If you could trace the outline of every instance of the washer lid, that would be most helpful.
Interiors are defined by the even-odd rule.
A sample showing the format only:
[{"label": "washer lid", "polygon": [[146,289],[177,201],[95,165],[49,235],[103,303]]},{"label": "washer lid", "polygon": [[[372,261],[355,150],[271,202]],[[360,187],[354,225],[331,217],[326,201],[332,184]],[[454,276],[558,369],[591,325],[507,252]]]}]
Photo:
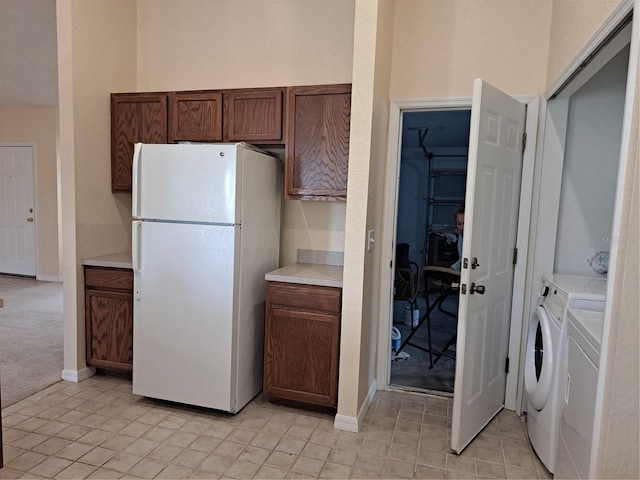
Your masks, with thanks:
[{"label": "washer lid", "polygon": [[568,309],[567,316],[569,320],[576,329],[580,331],[594,348],[600,353],[601,346],[604,318],[604,312],[580,309]]},{"label": "washer lid", "polygon": [[543,280],[563,291],[568,295],[577,298],[588,300],[593,300],[604,301],[606,297],[607,278],[603,276],[602,277],[581,275],[555,274],[544,274]]}]

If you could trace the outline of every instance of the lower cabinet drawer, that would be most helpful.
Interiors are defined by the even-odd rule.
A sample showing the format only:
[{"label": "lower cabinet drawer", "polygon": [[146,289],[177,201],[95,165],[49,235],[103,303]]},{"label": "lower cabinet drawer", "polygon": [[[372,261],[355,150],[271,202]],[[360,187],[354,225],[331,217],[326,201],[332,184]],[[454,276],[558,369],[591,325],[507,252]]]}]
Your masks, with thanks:
[{"label": "lower cabinet drawer", "polygon": [[268,302],[273,305],[283,305],[327,312],[339,313],[341,309],[341,288],[278,282],[268,282]]},{"label": "lower cabinet drawer", "polygon": [[84,266],[85,286],[89,287],[99,287],[111,289],[116,289],[133,290],[133,271],[129,269],[94,267]]}]

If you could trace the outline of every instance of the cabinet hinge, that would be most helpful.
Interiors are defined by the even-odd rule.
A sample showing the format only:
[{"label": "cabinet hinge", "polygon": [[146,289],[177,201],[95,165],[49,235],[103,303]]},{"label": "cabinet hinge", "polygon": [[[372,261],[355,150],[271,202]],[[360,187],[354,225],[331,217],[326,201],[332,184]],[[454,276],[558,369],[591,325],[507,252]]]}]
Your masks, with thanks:
[{"label": "cabinet hinge", "polygon": [[522,152],[523,154],[526,148],[527,138],[527,133],[525,132],[523,132],[522,139]]},{"label": "cabinet hinge", "polygon": [[505,366],[505,374],[508,374],[509,372],[509,357],[506,357]]},{"label": "cabinet hinge", "polygon": [[515,247],[513,251],[513,255],[512,262],[514,266],[517,263],[518,249],[516,248]]}]

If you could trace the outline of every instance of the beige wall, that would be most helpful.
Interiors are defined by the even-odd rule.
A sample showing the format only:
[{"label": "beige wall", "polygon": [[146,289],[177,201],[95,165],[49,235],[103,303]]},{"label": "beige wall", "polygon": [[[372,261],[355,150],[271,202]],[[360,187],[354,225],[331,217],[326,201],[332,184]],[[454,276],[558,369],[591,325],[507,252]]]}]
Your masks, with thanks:
[{"label": "beige wall", "polygon": [[554,0],[549,44],[550,46],[547,73],[547,84],[551,83],[569,63],[603,22],[606,18],[620,2],[619,0]]},{"label": "beige wall", "polygon": [[[351,83],[354,7],[354,0],[313,0],[229,1],[167,0],[160,2],[149,0],[138,0],[137,53],[138,91],[159,91],[344,83]],[[297,249],[344,251],[345,202],[306,202],[285,200],[283,211],[281,265],[296,262]]]},{"label": "beige wall", "polygon": [[541,0],[428,0],[398,0],[395,7],[395,20],[392,71],[390,94],[391,99],[417,99],[471,96],[473,79],[479,77],[510,94],[532,94],[541,93],[546,81],[547,56],[552,2]]},{"label": "beige wall", "polygon": [[34,145],[36,188],[37,248],[37,278],[52,281],[58,281],[62,279],[60,268],[58,232],[58,210],[56,164],[57,159],[56,148],[57,110],[52,108],[6,108],[0,110],[0,142],[28,143]]},{"label": "beige wall", "polygon": [[376,195],[384,177],[387,126],[389,105],[388,96],[391,56],[393,2],[386,0],[357,0],[354,36],[354,54],[352,112],[349,170],[343,299],[343,318],[341,332],[340,369],[338,415],[355,418],[363,413],[362,408],[370,389],[375,385],[376,352],[378,328],[377,308],[380,249],[377,243],[371,251],[366,250],[367,231],[381,232],[382,218],[382,195]]},{"label": "beige wall", "polygon": [[84,345],[84,303],[81,258],[130,250],[130,195],[110,193],[110,113],[109,92],[136,89],[136,66],[135,35],[136,17],[135,0],[57,0],[56,7],[58,30],[59,107],[59,143],[62,222],[64,293],[65,371],[79,371],[85,366]]}]

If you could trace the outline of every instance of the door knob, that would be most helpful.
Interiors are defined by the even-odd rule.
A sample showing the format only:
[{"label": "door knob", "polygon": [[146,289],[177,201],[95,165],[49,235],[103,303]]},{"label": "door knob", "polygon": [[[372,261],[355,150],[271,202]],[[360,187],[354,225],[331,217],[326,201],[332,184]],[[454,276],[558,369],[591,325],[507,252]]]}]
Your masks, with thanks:
[{"label": "door knob", "polygon": [[473,257],[471,263],[471,268],[474,269],[478,268],[480,266],[476,257]]},{"label": "door knob", "polygon": [[481,285],[477,285],[474,283],[472,283],[470,289],[470,294],[478,293],[479,294],[484,294],[485,292],[485,286]]},{"label": "door knob", "polygon": [[25,220],[27,220],[27,222],[33,222],[34,220],[34,218],[33,217],[29,217]]}]

